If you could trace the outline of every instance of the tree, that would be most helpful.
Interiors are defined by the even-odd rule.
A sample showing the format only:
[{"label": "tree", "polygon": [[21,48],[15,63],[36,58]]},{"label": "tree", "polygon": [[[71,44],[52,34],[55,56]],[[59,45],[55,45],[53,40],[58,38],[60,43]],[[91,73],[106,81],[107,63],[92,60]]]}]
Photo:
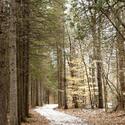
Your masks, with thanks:
[{"label": "tree", "polygon": [[8,25],[7,19],[8,21],[7,16],[7,12],[5,8],[6,8],[6,2],[5,4],[4,0],[1,0],[0,3],[0,113],[1,111],[0,116],[0,124],[3,125],[7,125],[7,90],[8,92],[7,87],[7,80],[6,82],[7,76],[7,72],[8,68],[7,63],[7,42],[8,44],[7,39],[7,23]]},{"label": "tree", "polygon": [[14,0],[12,0],[10,6],[11,6],[10,11],[11,20],[10,22],[10,26],[9,39],[10,37],[9,41],[10,39],[9,44],[9,59],[10,75],[10,124],[13,125],[18,125],[18,100],[17,85],[17,55],[16,57],[17,50],[16,45],[17,47],[16,39],[17,35],[16,34],[16,27],[17,29],[16,24],[17,19],[16,14],[16,8],[17,10],[16,1]]}]

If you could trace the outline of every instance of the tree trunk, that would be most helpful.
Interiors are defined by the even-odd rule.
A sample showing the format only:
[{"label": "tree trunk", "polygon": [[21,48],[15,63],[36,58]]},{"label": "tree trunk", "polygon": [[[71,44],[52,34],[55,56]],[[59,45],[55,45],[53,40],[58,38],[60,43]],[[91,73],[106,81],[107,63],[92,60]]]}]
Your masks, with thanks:
[{"label": "tree trunk", "polygon": [[125,82],[124,73],[125,63],[125,59],[124,52],[125,54],[124,46],[124,42],[120,35],[118,33],[117,35],[117,43],[118,57],[118,81],[120,85],[121,96],[120,96],[118,100],[119,106],[117,107],[121,110],[124,109],[125,104],[124,106],[125,101],[124,103],[125,86]]},{"label": "tree trunk", "polygon": [[64,83],[64,109],[68,109],[67,100],[67,86],[66,73],[66,56],[65,45],[65,41],[63,39],[63,56],[64,64],[64,68],[63,66],[64,70],[63,72],[64,74],[64,79],[63,77]]},{"label": "tree trunk", "polygon": [[9,53],[9,58],[10,74],[10,125],[18,125],[18,100],[17,95],[18,97],[17,88],[17,62],[16,64],[17,59],[16,52],[17,54],[16,41],[16,4],[15,0],[11,0],[11,4],[10,13],[11,17],[10,24],[10,30],[9,37],[10,35],[9,50],[10,48]]},{"label": "tree trunk", "polygon": [[100,26],[101,22],[101,16],[99,19],[98,31],[97,29],[97,25],[96,22],[97,24],[96,13],[95,11],[92,17],[91,16],[92,28],[93,44],[93,53],[94,61],[96,61],[95,65],[96,69],[96,73],[95,77],[96,75],[96,80],[98,87],[98,106],[99,108],[103,108],[103,96],[102,91],[103,93],[102,88],[102,73],[101,75],[102,69],[101,54],[101,43],[100,39],[101,35],[101,30],[100,32],[101,24]]},{"label": "tree trunk", "polygon": [[59,107],[60,109],[63,105],[63,80],[62,76],[63,78],[63,74],[62,67],[63,63],[62,60],[63,62],[62,53],[62,49],[60,45],[59,46],[57,42],[57,60],[58,74],[58,101]]},{"label": "tree trunk", "polygon": [[0,3],[0,125],[7,125],[7,90],[8,92],[7,87],[7,82],[6,80],[7,76],[7,72],[6,57],[7,48],[6,47],[7,34],[6,30],[7,32],[6,25],[7,25],[6,22],[7,24],[6,20],[7,20],[6,16],[6,12],[4,11],[5,7],[5,5],[4,0],[1,0]]}]

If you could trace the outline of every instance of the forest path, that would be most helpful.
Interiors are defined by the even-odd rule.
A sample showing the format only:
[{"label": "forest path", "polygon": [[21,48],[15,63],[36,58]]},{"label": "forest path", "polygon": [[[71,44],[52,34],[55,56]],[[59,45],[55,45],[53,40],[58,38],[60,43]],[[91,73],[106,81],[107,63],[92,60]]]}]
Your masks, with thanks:
[{"label": "forest path", "polygon": [[54,125],[89,125],[85,123],[81,120],[81,119],[74,116],[69,115],[62,112],[60,112],[55,110],[53,110],[59,106],[55,104],[48,104],[50,105],[46,105],[42,107],[38,107],[35,109],[33,110],[35,111],[42,115],[43,116],[44,116],[49,120],[50,120],[51,123],[49,124]]}]

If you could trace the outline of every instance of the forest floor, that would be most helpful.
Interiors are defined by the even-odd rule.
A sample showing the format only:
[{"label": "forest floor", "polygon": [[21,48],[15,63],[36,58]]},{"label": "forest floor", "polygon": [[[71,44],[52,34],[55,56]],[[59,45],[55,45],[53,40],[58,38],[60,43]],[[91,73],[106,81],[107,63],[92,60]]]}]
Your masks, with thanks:
[{"label": "forest floor", "polygon": [[39,113],[43,116],[47,118],[50,122],[50,125],[89,125],[87,124],[79,118],[75,116],[70,115],[72,114],[69,115],[65,113],[55,110],[58,106],[59,105],[51,104],[50,105],[46,105],[42,107],[35,107],[37,108],[33,111],[35,111]]},{"label": "forest floor", "polygon": [[42,116],[38,113],[32,110],[31,109],[29,118],[27,118],[25,122],[22,123],[22,125],[49,125],[49,120],[48,120],[43,116]]},{"label": "forest floor", "polygon": [[57,110],[65,113],[70,115],[70,114],[80,118],[83,119],[85,120],[83,121],[87,121],[85,122],[89,124],[87,125],[125,125],[125,113],[124,111],[114,112],[107,113],[103,110],[99,109],[95,110],[87,109],[66,109],[68,110],[61,109],[57,109]]},{"label": "forest floor", "polygon": [[68,110],[61,109],[57,109],[57,106],[59,105],[52,104],[50,105],[46,105],[42,107],[36,107],[36,108],[31,110],[30,112],[30,116],[26,121],[25,123],[22,123],[22,125],[125,125],[125,112],[121,111],[117,112],[107,113],[103,110],[101,109],[91,110],[93,109],[66,109]]}]

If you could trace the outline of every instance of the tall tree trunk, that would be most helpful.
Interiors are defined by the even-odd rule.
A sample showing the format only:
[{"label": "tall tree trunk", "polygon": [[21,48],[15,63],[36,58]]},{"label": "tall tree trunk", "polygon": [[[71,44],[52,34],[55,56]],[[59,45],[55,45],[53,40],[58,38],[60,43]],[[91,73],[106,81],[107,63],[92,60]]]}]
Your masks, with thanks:
[{"label": "tall tree trunk", "polygon": [[7,83],[6,79],[7,77],[7,72],[6,57],[7,50],[6,46],[7,34],[6,30],[7,30],[6,28],[7,24],[6,19],[7,21],[5,9],[5,5],[4,0],[1,0],[0,3],[0,125],[7,125]]},{"label": "tall tree trunk", "polygon": [[22,57],[23,47],[22,43],[23,45],[22,34],[22,7],[21,9],[22,4],[21,1],[19,1],[15,4],[17,5],[17,11],[16,9],[17,15],[16,13],[17,19],[16,27],[17,39],[17,73],[18,89],[18,119],[19,123],[18,121],[19,125],[20,125],[22,120],[23,120],[24,113],[23,108],[23,71],[22,64],[23,60]]},{"label": "tall tree trunk", "polygon": [[18,125],[18,100],[17,96],[18,98],[17,87],[17,62],[16,64],[17,59],[16,52],[17,54],[16,41],[16,18],[17,20],[16,15],[16,2],[15,0],[11,0],[10,11],[11,18],[10,23],[10,32],[9,37],[10,35],[9,50],[10,48],[9,53],[9,58],[10,74],[10,125]]},{"label": "tall tree trunk", "polygon": [[63,23],[64,25],[63,18],[63,1],[59,1],[61,2],[59,3],[55,1],[53,1],[53,6],[56,13],[57,19],[58,17],[59,21],[57,24],[59,23],[59,27],[60,26],[58,30],[59,30],[58,35],[56,38],[58,40],[56,44],[58,45],[56,45],[57,49],[57,59],[58,75],[58,99],[59,107],[62,107],[64,102],[63,97],[64,99],[64,95],[63,88],[64,88],[63,81],[63,54],[62,50],[63,46],[62,48],[63,40],[63,36],[64,36],[62,32],[64,31],[64,27]]},{"label": "tall tree trunk", "polygon": [[64,74],[64,80],[63,78],[64,82],[64,109],[68,109],[67,98],[67,86],[66,73],[66,57],[65,44],[65,40],[63,40],[63,56],[64,64],[64,68],[63,66],[64,70],[63,72]]},{"label": "tall tree trunk", "polygon": [[62,55],[62,48],[58,42],[57,45],[57,59],[58,73],[58,100],[59,108],[63,106],[63,77],[62,79],[63,75],[63,70],[62,72],[63,68],[62,70],[63,61],[62,63],[63,60]]},{"label": "tall tree trunk", "polygon": [[124,98],[125,88],[125,80],[124,75],[125,61],[125,57],[124,53],[125,53],[124,45],[124,41],[118,33],[117,36],[117,47],[118,53],[117,51],[118,55],[118,81],[120,85],[121,95],[118,100],[119,105],[118,108],[121,109],[119,110],[124,109],[124,105],[125,107],[124,102],[125,104],[124,100],[125,96]]},{"label": "tall tree trunk", "polygon": [[24,102],[25,112],[25,116],[29,117],[28,116],[29,112],[29,105],[28,98],[29,88],[28,90],[29,86],[29,0],[23,0],[23,34],[24,40],[23,38],[24,42],[24,49],[23,47],[24,51],[23,50],[24,54],[23,52],[24,59],[23,57],[24,61],[24,70],[23,68],[24,72],[24,89],[25,93],[24,91],[25,95],[24,94],[25,98]]},{"label": "tall tree trunk", "polygon": [[[114,17],[119,17],[119,15],[122,15],[120,14],[125,12],[116,11],[115,14],[114,16],[113,14],[113,16],[115,23],[115,24],[118,29],[117,31],[116,29],[116,54],[117,58],[116,56],[117,62],[117,82],[119,83],[120,87],[120,97],[118,97],[118,110],[123,110],[125,107],[125,94],[124,96],[125,92],[125,73],[124,75],[125,71],[125,51],[124,44],[125,46],[124,38],[120,35],[123,34],[124,34],[125,30],[124,32],[124,28],[123,28],[121,23],[119,19]],[[121,19],[124,19],[124,17],[121,17]]]},{"label": "tall tree trunk", "polygon": [[103,108],[103,96],[102,92],[103,94],[102,87],[102,73],[101,75],[102,69],[101,54],[101,43],[100,39],[101,35],[100,36],[101,32],[100,29],[101,27],[100,22],[101,24],[100,20],[101,22],[101,17],[99,17],[99,21],[98,30],[97,29],[97,23],[96,14],[96,10],[91,18],[92,26],[93,45],[93,52],[94,60],[96,61],[95,65],[96,69],[96,73],[95,77],[96,75],[96,80],[98,87],[98,106],[99,108]]}]

